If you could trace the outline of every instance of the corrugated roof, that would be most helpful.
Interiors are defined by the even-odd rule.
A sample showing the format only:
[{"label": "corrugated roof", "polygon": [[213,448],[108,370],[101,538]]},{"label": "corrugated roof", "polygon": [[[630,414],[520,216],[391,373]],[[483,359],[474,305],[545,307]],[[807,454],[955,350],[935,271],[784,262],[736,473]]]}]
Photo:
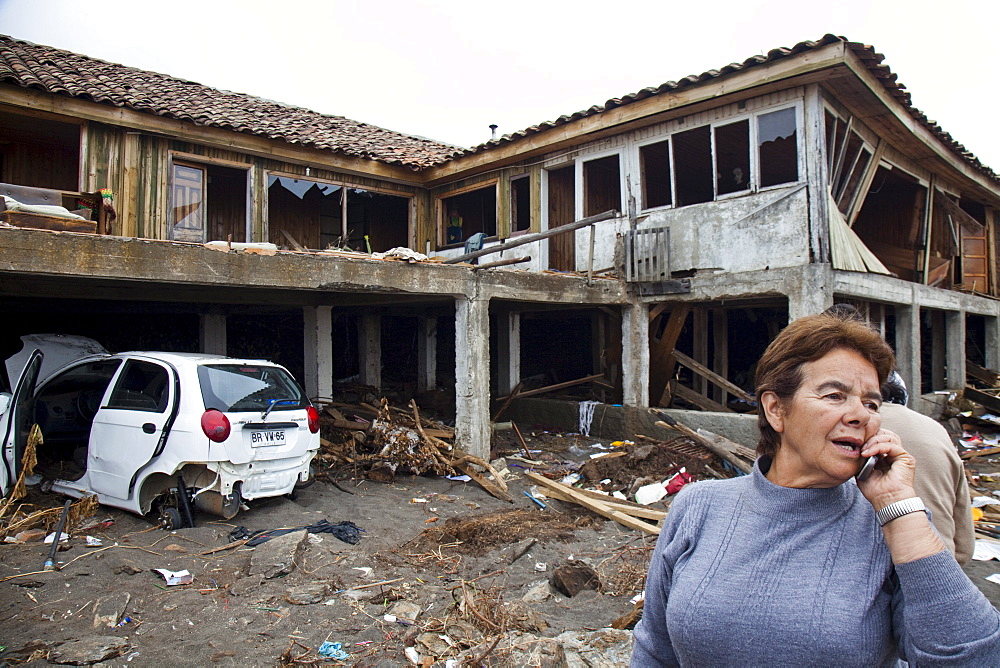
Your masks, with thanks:
[{"label": "corrugated roof", "polygon": [[884,56],[876,52],[872,46],[850,41],[844,37],[827,34],[819,40],[798,42],[794,47],[772,49],[765,55],[756,55],[740,63],[732,63],[717,70],[710,70],[697,75],[690,75],[677,81],[669,81],[656,87],[647,87],[635,93],[608,100],[602,105],[597,105],[570,115],[562,115],[554,121],[545,122],[495,139],[467,150],[463,154],[472,154],[490,150],[563,125],[654,96],[665,94],[716,79],[835,43],[842,42],[857,55],[893,98],[897,100],[916,121],[926,128],[949,149],[975,169],[995,182],[1000,184],[1000,176],[992,169],[982,163],[978,158],[911,103],[911,97],[903,85],[897,82],[897,75],[882,63]]},{"label": "corrugated roof", "polygon": [[428,139],[407,135],[338,116],[328,115],[248,95],[219,90],[190,81],[109,62],[74,53],[0,35],[0,81],[24,87],[207,126],[245,133],[357,157],[419,169],[444,162],[458,151],[457,147]]}]

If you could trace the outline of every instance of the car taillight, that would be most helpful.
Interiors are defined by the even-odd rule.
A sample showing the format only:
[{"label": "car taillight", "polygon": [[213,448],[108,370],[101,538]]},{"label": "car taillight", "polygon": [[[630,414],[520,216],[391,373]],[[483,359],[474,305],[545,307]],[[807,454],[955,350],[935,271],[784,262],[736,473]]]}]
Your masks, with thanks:
[{"label": "car taillight", "polygon": [[317,433],[320,428],[320,423],[319,414],[316,408],[310,405],[307,409],[308,427],[311,433]]},{"label": "car taillight", "polygon": [[201,422],[202,429],[206,436],[212,441],[220,443],[226,440],[229,436],[231,432],[231,426],[229,421],[225,414],[218,410],[214,409],[209,409],[202,415]]}]

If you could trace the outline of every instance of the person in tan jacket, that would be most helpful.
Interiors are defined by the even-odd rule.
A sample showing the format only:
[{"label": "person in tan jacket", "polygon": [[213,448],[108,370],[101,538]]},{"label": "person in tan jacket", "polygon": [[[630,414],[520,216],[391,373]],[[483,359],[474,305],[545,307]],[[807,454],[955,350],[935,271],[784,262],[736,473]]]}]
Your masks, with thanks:
[{"label": "person in tan jacket", "polygon": [[969,490],[963,464],[949,435],[942,425],[935,420],[906,407],[907,395],[905,385],[897,372],[892,372],[882,387],[883,403],[879,411],[882,417],[882,427],[898,434],[904,447],[916,460],[915,490],[930,511],[933,525],[960,565],[964,566],[970,561],[974,547],[974,531]]}]

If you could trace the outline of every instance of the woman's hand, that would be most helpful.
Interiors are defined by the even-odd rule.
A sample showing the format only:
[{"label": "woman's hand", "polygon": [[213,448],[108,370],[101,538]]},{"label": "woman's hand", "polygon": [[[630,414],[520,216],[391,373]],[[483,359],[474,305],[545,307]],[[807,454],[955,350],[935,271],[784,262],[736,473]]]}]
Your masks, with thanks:
[{"label": "woman's hand", "polygon": [[862,446],[861,457],[863,462],[869,457],[877,455],[881,457],[871,474],[867,479],[858,483],[859,489],[876,511],[893,502],[915,496],[914,483],[916,468],[915,460],[903,447],[898,435],[886,429],[881,429]]},{"label": "woman's hand", "polygon": [[[881,455],[881,459],[867,479],[858,483],[859,489],[872,505],[876,512],[891,503],[916,496],[914,485],[916,462],[912,455],[905,451],[897,434],[881,428],[861,449],[862,460],[875,455]],[[889,522],[881,528],[894,563],[904,563],[935,554],[946,548],[932,527],[924,512],[905,515]]]}]

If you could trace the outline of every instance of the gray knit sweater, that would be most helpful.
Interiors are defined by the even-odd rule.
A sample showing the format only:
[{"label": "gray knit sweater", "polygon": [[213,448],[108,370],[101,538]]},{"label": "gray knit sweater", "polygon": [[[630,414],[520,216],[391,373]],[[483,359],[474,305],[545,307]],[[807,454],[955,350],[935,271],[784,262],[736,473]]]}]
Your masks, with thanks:
[{"label": "gray knit sweater", "polygon": [[899,656],[916,666],[950,662],[960,665],[1000,666],[1000,614],[965,575],[947,550],[894,568],[872,507],[852,481],[831,489],[792,489],[771,484],[760,470],[761,459],[751,475],[730,480],[701,482],[684,487],[670,509],[650,563],[643,617],[636,629],[632,667],[683,665],[714,666],[840,665],[847,666],[893,665]]}]

